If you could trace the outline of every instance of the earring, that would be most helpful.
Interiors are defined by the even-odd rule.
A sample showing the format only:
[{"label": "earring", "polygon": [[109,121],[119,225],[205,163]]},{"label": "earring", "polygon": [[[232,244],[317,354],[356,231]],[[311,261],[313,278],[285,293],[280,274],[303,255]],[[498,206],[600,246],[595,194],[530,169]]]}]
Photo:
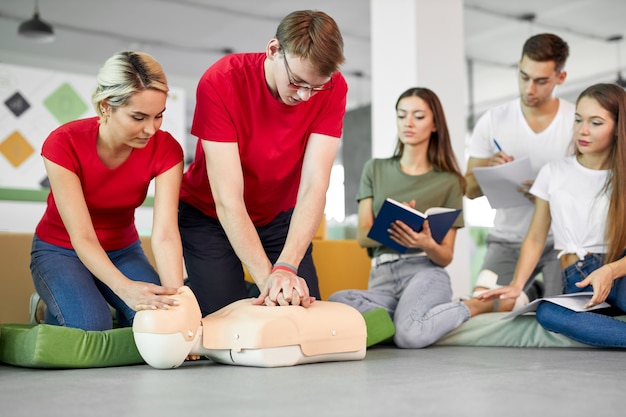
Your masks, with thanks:
[{"label": "earring", "polygon": [[100,107],[101,115],[101,123],[102,123],[106,124],[108,120],[108,116],[105,108],[104,107]]}]

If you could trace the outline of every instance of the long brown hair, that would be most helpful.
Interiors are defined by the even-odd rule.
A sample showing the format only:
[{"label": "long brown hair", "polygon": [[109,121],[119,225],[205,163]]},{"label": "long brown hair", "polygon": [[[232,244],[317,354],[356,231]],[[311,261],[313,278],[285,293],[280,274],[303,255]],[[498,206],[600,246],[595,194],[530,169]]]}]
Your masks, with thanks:
[{"label": "long brown hair", "polygon": [[[427,155],[429,162],[438,169],[442,171],[454,173],[458,178],[464,194],[465,193],[466,181],[460,170],[452,147],[448,128],[444,112],[440,101],[438,97],[432,90],[422,87],[415,87],[407,90],[400,95],[395,105],[396,111],[401,100],[405,98],[414,96],[422,99],[429,107],[433,114],[433,120],[436,130],[432,132],[430,137]],[[394,157],[400,158],[404,150],[404,144],[398,139],[394,153]]]},{"label": "long brown hair", "polygon": [[[603,191],[610,194],[610,198],[605,235],[608,248],[605,262],[609,263],[618,260],[626,247],[626,228],[624,224],[626,217],[626,91],[621,87],[615,84],[601,83],[590,86],[581,93],[577,100],[577,104],[582,98],[587,97],[596,100],[598,104],[610,113],[615,123],[612,146],[608,159],[609,174]],[[580,154],[577,148],[576,155]]]}]

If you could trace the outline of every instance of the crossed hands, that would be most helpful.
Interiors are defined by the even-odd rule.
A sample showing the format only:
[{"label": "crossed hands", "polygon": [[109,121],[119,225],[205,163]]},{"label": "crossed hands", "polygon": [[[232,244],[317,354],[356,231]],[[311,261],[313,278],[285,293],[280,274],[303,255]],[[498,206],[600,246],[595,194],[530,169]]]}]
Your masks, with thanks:
[{"label": "crossed hands", "polygon": [[277,270],[270,274],[259,296],[252,303],[256,305],[276,306],[299,305],[303,307],[308,307],[315,301],[315,297],[310,297],[308,287],[305,280],[297,275],[288,271],[282,270]]}]

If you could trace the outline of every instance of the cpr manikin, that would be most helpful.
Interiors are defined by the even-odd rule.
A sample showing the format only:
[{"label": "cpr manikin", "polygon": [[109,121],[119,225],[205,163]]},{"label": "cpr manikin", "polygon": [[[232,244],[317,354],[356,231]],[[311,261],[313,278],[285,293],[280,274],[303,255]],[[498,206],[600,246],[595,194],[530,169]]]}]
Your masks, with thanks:
[{"label": "cpr manikin", "polygon": [[289,366],[306,363],[363,359],[366,351],[366,326],[362,315],[355,309],[342,303],[317,301],[307,308],[299,306],[288,306],[272,307],[253,305],[251,298],[237,301],[203,318],[196,299],[191,290],[185,285],[174,298],[179,301],[179,305],[164,309],[138,311],[134,319],[133,330],[136,345],[143,359],[152,367],[163,369],[179,367],[188,355],[203,355],[218,363],[262,367]]}]

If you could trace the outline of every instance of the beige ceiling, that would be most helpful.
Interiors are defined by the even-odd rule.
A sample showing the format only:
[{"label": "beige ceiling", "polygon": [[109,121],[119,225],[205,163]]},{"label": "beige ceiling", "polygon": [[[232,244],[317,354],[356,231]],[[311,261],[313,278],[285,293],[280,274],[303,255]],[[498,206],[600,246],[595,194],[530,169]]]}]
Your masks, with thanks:
[{"label": "beige ceiling", "polygon": [[[242,52],[262,50],[273,35],[277,24],[284,15],[293,10],[311,8],[325,11],[335,18],[344,34],[346,62],[343,71],[351,86],[349,102],[360,104],[369,103],[370,43],[369,1],[365,0],[94,0],[40,0],[40,18],[54,26],[57,39],[52,43],[42,44],[19,38],[16,32],[20,22],[33,16],[34,0],[0,0],[0,62],[41,67],[94,74],[106,58],[117,51],[125,49],[143,50],[152,53],[163,65],[172,83],[193,92],[197,80],[205,69],[227,50]],[[626,42],[610,42],[607,38],[625,33],[626,0],[465,0],[465,54],[471,65],[470,87],[467,100],[468,108],[478,111],[493,104],[516,95],[515,67],[523,41],[531,34],[549,31],[559,34],[571,45],[571,57],[567,66],[569,76],[560,93],[574,95],[591,82],[616,80],[619,48],[622,67],[626,62]],[[520,19],[527,14],[534,14],[532,21]]]}]

